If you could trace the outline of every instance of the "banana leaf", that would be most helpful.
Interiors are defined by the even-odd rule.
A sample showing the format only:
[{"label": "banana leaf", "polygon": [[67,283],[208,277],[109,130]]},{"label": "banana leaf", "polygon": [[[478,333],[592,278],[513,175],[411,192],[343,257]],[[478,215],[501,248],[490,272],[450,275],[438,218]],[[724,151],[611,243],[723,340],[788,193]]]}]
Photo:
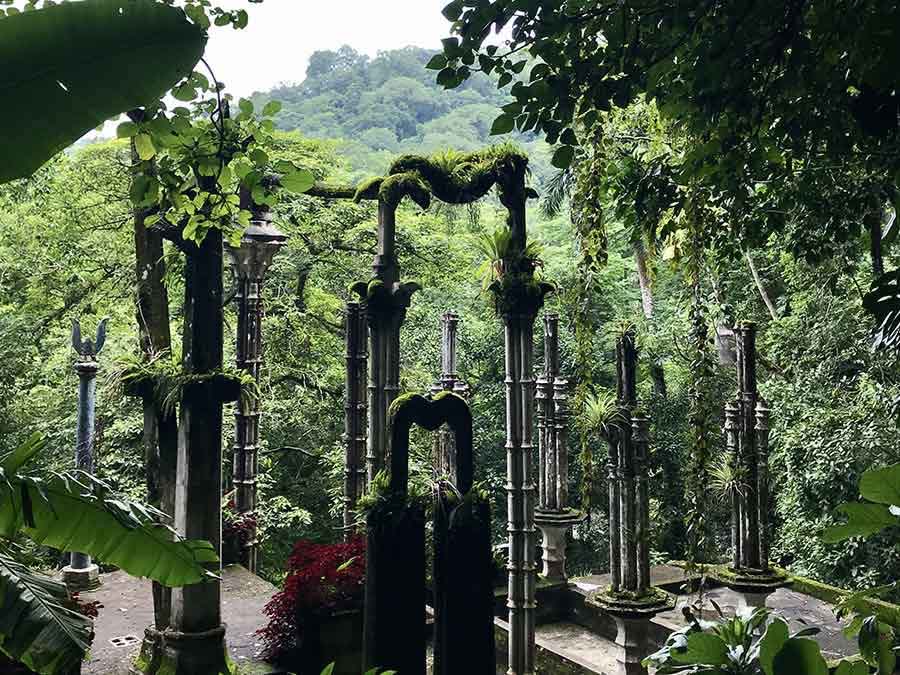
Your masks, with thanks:
[{"label": "banana leaf", "polygon": [[0,183],[31,174],[48,159],[109,118],[131,109],[154,103],[174,84],[189,74],[202,55],[206,40],[204,30],[189,21],[182,10],[156,0],[85,0],[31,11],[0,19],[0,139]]},{"label": "banana leaf", "polygon": [[107,484],[84,472],[55,473],[46,478],[29,475],[9,474],[0,466],[0,538],[10,540],[20,531],[35,542],[61,550],[84,552],[105,563],[115,565],[133,576],[149,578],[167,586],[180,586],[198,583],[215,576],[205,568],[218,562],[217,553],[209,542],[180,539],[170,527],[160,522],[166,516],[153,508],[117,498]]},{"label": "banana leaf", "polygon": [[90,645],[93,635],[93,623],[89,618],[64,605],[69,596],[65,585],[45,575],[35,573],[10,556],[0,552],[0,651],[38,673],[49,674],[72,672],[81,661]]}]

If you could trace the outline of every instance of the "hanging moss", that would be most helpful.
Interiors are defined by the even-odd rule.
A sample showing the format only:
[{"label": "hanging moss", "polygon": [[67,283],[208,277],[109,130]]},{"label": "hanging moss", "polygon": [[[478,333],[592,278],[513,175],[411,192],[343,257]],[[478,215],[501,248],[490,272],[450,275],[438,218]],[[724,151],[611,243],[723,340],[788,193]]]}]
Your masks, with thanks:
[{"label": "hanging moss", "polygon": [[185,372],[178,362],[167,356],[163,356],[149,361],[137,361],[121,364],[116,376],[128,395],[139,396],[151,395],[163,413],[168,415],[172,413],[185,396],[203,392],[211,392],[221,403],[238,400],[246,401],[258,398],[259,394],[258,384],[249,373],[235,368],[224,368],[220,370],[203,373],[195,373]]},{"label": "hanging moss", "polygon": [[408,197],[424,210],[430,206],[431,194],[428,186],[417,172],[404,172],[389,175],[385,177],[377,177],[369,179],[360,184],[354,196],[354,201],[358,202],[364,199],[377,199],[382,202],[395,207],[401,202],[404,197]]},{"label": "hanging moss", "polygon": [[465,153],[449,150],[426,157],[413,155],[405,155],[398,158],[390,165],[389,174],[417,173],[426,182],[435,196],[447,203],[458,204],[472,203],[485,196],[494,185],[512,182],[527,172],[528,156],[520,149],[509,142],[469,153]]}]

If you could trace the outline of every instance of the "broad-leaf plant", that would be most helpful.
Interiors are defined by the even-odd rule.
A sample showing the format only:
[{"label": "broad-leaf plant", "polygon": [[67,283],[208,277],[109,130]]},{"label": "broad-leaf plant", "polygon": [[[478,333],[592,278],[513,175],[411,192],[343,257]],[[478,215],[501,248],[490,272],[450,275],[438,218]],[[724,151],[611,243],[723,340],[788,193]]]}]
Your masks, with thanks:
[{"label": "broad-leaf plant", "polygon": [[34,435],[16,449],[0,458],[0,651],[39,673],[66,672],[81,661],[92,640],[92,620],[67,607],[69,596],[65,585],[50,577],[32,570],[18,560],[12,541],[21,536],[60,550],[81,551],[136,576],[149,578],[168,586],[199,583],[212,576],[205,566],[218,563],[217,553],[208,542],[183,540],[163,522],[166,516],[157,510],[117,496],[108,485],[85,472],[39,473],[29,470],[29,465],[45,446],[39,435]]}]

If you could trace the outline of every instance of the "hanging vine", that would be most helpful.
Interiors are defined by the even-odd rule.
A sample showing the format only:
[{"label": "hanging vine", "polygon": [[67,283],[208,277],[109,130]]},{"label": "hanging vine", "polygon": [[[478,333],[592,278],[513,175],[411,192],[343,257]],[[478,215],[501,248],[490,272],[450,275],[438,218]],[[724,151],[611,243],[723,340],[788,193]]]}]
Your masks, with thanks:
[{"label": "hanging vine", "polygon": [[688,540],[688,563],[691,568],[707,558],[711,543],[707,518],[706,487],[708,483],[715,422],[713,416],[714,403],[710,396],[714,366],[706,317],[706,303],[702,293],[701,274],[706,247],[702,216],[696,203],[691,198],[687,204],[686,214],[688,222],[686,261],[686,269],[691,296],[690,315],[691,372],[689,421],[691,440],[689,463],[687,468],[686,495],[687,508],[685,518]]},{"label": "hanging vine", "polygon": [[[599,328],[595,319],[594,297],[598,290],[598,273],[607,260],[607,235],[602,206],[602,183],[599,179],[603,170],[603,149],[601,127],[597,123],[586,138],[590,139],[582,148],[570,171],[572,184],[571,215],[579,246],[578,281],[576,288],[575,317],[576,385],[574,395],[574,409],[580,415],[584,410],[595,389],[594,373],[591,365],[593,361],[593,339]],[[592,445],[592,430],[585,424],[579,425],[580,459],[582,469],[581,508],[590,517],[593,487],[596,468]]]}]

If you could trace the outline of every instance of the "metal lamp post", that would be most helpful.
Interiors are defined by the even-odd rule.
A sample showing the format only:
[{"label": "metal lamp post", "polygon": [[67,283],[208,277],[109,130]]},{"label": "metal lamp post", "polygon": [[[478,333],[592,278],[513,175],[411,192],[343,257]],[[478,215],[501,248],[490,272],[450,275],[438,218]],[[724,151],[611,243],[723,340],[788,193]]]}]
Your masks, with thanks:
[{"label": "metal lamp post", "polygon": [[[256,206],[249,227],[244,231],[239,248],[226,245],[238,279],[238,291],[235,297],[238,309],[236,348],[236,366],[247,373],[258,383],[262,356],[261,326],[263,314],[262,291],[263,281],[275,255],[287,240],[287,236],[274,226],[268,208]],[[254,516],[257,504],[257,478],[259,431],[259,407],[257,397],[241,397],[237,404],[235,415],[236,421],[235,440],[233,448],[233,469],[232,480],[235,491],[235,506],[238,513]],[[250,572],[256,572],[258,547],[255,522],[251,519],[250,532],[241,552],[241,561]]]}]

